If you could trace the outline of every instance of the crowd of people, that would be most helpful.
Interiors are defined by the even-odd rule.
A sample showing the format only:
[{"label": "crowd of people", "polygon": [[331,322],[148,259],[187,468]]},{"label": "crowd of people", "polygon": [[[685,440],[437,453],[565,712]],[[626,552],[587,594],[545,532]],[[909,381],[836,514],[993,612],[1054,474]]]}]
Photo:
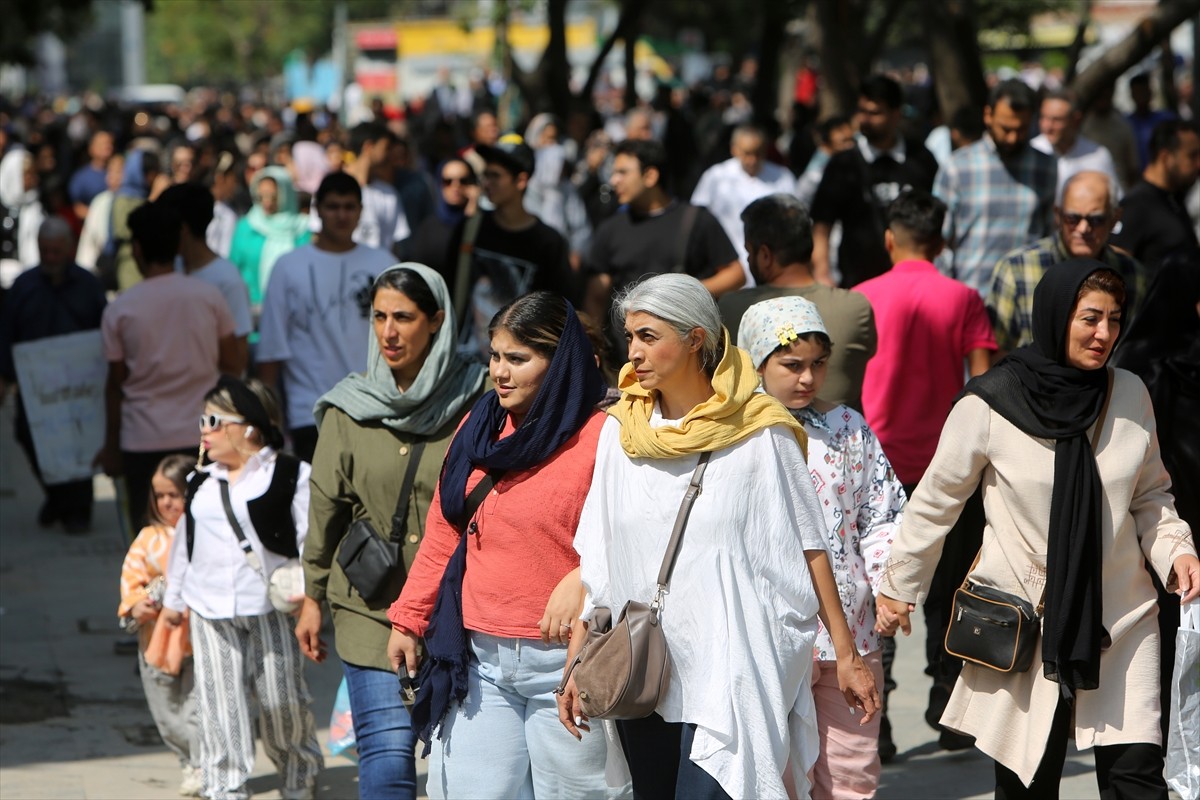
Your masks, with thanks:
[{"label": "crowd of people", "polygon": [[[429,756],[429,797],[872,798],[894,747],[889,702],[892,658],[919,605],[926,618],[927,723],[947,751],[976,747],[995,761],[997,798],[1056,798],[1068,738],[1094,750],[1101,796],[1163,798],[1167,692],[1180,604],[1200,596],[1199,526],[1200,246],[1187,202],[1200,174],[1200,136],[1194,123],[1154,110],[1144,75],[1128,81],[1136,107],[1127,122],[1106,95],[1086,110],[1069,91],[996,79],[985,107],[936,125],[914,111],[914,88],[882,73],[863,80],[852,117],[815,119],[811,81],[798,81],[792,133],[752,123],[746,68],[684,98],[665,89],[653,104],[560,120],[542,113],[504,134],[487,84],[452,92],[447,73],[425,103],[344,129],[324,110],[236,105],[202,92],[195,105],[127,116],[103,107],[27,107],[0,126],[0,398],[18,381],[12,347],[36,339],[99,330],[106,366],[103,443],[92,466],[124,483],[131,547],[121,572],[119,617],[133,634],[150,712],[182,768],[181,793],[221,800],[247,797],[257,731],[291,798],[312,797],[322,761],[302,661],[327,659],[326,618],[345,674],[364,798],[416,797],[416,758]],[[672,669],[649,717],[589,720],[572,665],[594,629],[630,602],[655,602]],[[1006,672],[948,654],[944,642],[964,580],[1036,605],[1041,634],[1031,668]],[[92,522],[92,482],[47,483],[37,523],[85,534]],[[42,479],[18,385],[15,434]],[[658,570],[668,547],[679,547],[667,589]]]}]

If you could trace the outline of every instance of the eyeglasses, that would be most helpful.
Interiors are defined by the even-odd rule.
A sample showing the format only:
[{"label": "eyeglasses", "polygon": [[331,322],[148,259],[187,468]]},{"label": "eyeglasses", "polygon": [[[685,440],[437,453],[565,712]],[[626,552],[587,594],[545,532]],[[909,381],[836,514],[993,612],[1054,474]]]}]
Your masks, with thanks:
[{"label": "eyeglasses", "polygon": [[218,414],[202,414],[199,418],[199,428],[201,431],[210,430],[219,430],[225,423],[234,424],[243,424],[247,421],[243,418],[232,415]]},{"label": "eyeglasses", "polygon": [[446,187],[456,184],[464,186],[468,186],[475,185],[476,182],[474,178],[467,176],[462,177],[442,177],[442,185]]},{"label": "eyeglasses", "polygon": [[1107,214],[1097,214],[1085,215],[1074,213],[1062,213],[1061,216],[1064,223],[1071,228],[1076,228],[1082,220],[1086,220],[1088,224],[1089,228],[1096,229],[1106,224],[1110,220]]}]

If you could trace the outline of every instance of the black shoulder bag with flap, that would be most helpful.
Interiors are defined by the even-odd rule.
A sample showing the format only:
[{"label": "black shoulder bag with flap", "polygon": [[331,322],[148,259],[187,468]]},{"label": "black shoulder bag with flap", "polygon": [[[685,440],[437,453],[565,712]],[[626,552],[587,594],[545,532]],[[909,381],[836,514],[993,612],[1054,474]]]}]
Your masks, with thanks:
[{"label": "black shoulder bag with flap", "polygon": [[[1006,673],[1024,672],[1031,667],[1039,633],[1045,595],[1045,588],[1036,608],[1022,597],[974,582],[969,575],[978,564],[982,550],[979,551],[960,588],[956,590],[944,642],[947,653],[968,662]],[[1108,390],[1093,432],[1092,447],[1095,451],[1112,394],[1113,372],[1108,370]]]},{"label": "black shoulder bag with flap", "polygon": [[368,519],[358,519],[351,524],[338,552],[337,560],[352,586],[368,602],[380,599],[400,558],[400,550],[408,530],[408,507],[425,443],[417,442],[411,446],[410,456],[392,520],[389,539],[384,539],[375,530]]}]

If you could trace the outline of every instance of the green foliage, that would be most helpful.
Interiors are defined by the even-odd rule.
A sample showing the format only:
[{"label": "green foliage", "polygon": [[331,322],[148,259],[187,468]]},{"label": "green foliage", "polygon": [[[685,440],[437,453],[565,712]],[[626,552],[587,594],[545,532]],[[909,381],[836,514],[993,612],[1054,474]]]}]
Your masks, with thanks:
[{"label": "green foliage", "polygon": [[[314,58],[328,53],[331,46],[335,0],[161,0],[146,18],[148,81],[187,85],[204,84],[228,86],[259,82],[280,73],[287,55],[298,48]],[[347,4],[349,20],[387,19],[398,5],[388,0],[351,0]]]}]

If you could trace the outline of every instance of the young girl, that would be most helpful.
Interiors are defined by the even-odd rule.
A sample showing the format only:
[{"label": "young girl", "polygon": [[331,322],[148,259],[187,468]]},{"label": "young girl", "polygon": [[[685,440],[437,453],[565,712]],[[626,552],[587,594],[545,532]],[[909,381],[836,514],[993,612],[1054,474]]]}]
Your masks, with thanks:
[{"label": "young girl", "polygon": [[159,616],[165,585],[168,557],[176,525],[183,512],[187,476],[195,467],[195,458],[171,454],[159,464],[152,478],[148,515],[150,524],[139,533],[125,557],[121,577],[121,601],[118,611],[123,627],[139,633],[139,667],[148,706],[164,743],[179,757],[183,772],[180,793],[185,796],[199,796],[201,788],[200,773],[194,761],[196,743],[192,701],[193,671],[187,624],[173,629],[160,623]]},{"label": "young girl", "polygon": [[[874,598],[905,501],[903,489],[879,443],[861,415],[851,408],[819,400],[833,344],[814,303],[799,297],[783,297],[756,303],[746,311],[739,328],[738,346],[749,352],[760,376],[764,391],[782,402],[803,425],[808,435],[808,464],[827,527],[830,556],[844,610],[856,647],[882,686],[881,638],[874,630]],[[861,727],[838,687],[835,656],[830,638],[822,625],[814,647],[813,687],[821,749],[812,774],[813,798],[873,798],[881,771],[878,751],[879,715]]]}]

